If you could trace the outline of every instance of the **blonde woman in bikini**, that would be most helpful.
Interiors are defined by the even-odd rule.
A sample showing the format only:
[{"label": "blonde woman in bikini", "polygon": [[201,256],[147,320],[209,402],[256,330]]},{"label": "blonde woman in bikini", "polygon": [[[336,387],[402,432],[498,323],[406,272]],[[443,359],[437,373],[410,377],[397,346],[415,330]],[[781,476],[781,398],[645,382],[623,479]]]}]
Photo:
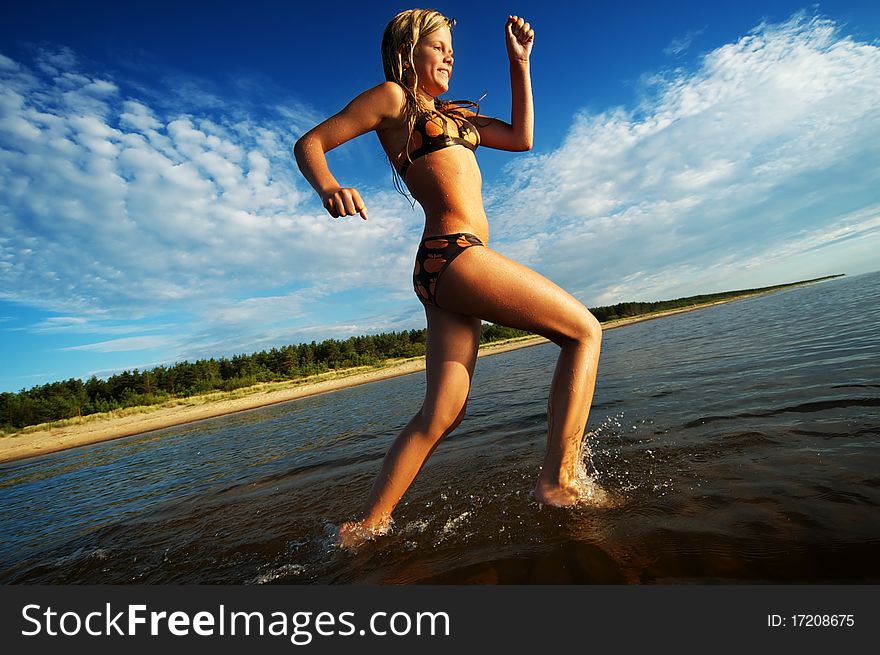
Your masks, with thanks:
[{"label": "blonde woman in bikini", "polygon": [[329,170],[324,153],[364,133],[375,131],[393,167],[426,215],[423,239],[417,250],[413,279],[415,292],[425,308],[427,323],[426,366],[427,386],[424,404],[391,445],[361,515],[339,527],[339,541],[348,548],[388,531],[393,510],[437,445],[458,426],[464,417],[479,344],[481,320],[541,334],[561,347],[548,402],[548,438],[545,459],[533,493],[538,502],[555,506],[569,506],[580,500],[579,471],[582,439],[593,395],[601,340],[601,326],[584,305],[548,279],[489,248],[489,224],[481,199],[481,176],[475,153],[477,145],[509,151],[529,151],[533,141],[533,107],[529,62],[535,31],[523,18],[509,15],[505,28],[510,67],[512,103],[510,123],[480,115],[477,107],[442,101],[439,97],[448,91],[454,63],[450,20],[434,10],[414,10],[401,12],[387,26],[381,43],[385,81],[355,97],[343,110],[307,132],[293,149],[301,172],[321,198],[331,217],[368,216],[367,206],[356,189],[342,186]]}]

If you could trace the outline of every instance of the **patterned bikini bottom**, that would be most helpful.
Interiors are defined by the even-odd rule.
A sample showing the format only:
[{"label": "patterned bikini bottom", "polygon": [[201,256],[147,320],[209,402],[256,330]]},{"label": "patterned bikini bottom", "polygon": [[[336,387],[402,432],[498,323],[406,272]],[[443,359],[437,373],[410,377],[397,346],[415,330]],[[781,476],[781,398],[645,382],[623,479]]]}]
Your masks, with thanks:
[{"label": "patterned bikini bottom", "polygon": [[441,275],[457,256],[470,247],[484,245],[479,238],[472,234],[466,233],[458,233],[448,235],[434,236],[423,239],[418,249],[413,274],[413,283],[415,292],[424,305],[437,306],[436,297],[437,286]]}]

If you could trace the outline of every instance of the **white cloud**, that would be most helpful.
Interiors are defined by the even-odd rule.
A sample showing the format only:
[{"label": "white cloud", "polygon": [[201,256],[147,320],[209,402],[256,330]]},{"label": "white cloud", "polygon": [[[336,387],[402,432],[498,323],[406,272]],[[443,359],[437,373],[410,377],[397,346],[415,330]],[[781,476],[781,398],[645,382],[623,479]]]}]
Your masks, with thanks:
[{"label": "white cloud", "polygon": [[235,84],[248,97],[241,102],[225,99],[208,83],[174,75],[175,91],[138,88],[107,73],[91,74],[70,49],[38,52],[33,65],[0,58],[0,299],[61,314],[27,328],[33,334],[96,334],[108,336],[154,332],[157,336],[134,336],[69,347],[69,351],[104,352],[163,349],[169,360],[255,349],[282,335],[311,334],[309,326],[323,324],[314,304],[330,293],[356,295],[358,288],[389,298],[405,296],[411,301],[408,279],[419,228],[407,203],[391,191],[360,188],[370,209],[370,221],[330,219],[296,169],[292,154],[293,141],[319,118],[312,109],[279,93],[261,98],[258,85]]},{"label": "white cloud", "polygon": [[[30,327],[31,332],[101,335],[77,350],[96,353],[161,348],[155,358],[176,359],[251,351],[281,343],[413,327],[424,319],[408,283],[419,226],[406,201],[391,191],[364,188],[371,220],[329,221],[292,162],[293,139],[320,119],[310,108],[259,81],[236,80],[232,96],[207,82],[176,75],[165,89],[138,87],[109,73],[92,74],[69,49],[40,52],[30,65],[0,55],[0,298],[61,314]],[[787,270],[810,275],[820,262],[840,262],[842,251],[868,257],[865,245],[879,241],[880,169],[880,48],[844,35],[831,21],[799,16],[779,25],[760,25],[749,35],[706,54],[692,67],[656,72],[643,78],[640,98],[631,106],[576,114],[564,143],[555,152],[518,157],[498,182],[487,181],[486,195],[495,247],[543,272],[589,304],[666,297],[788,280]],[[679,55],[697,32],[678,38]]]},{"label": "white cloud", "polygon": [[18,69],[18,64],[13,60],[1,54],[0,55],[0,69],[9,70],[13,71]]},{"label": "white cloud", "polygon": [[128,337],[62,348],[63,351],[91,351],[105,353],[134,351],[158,348],[167,346],[171,341],[168,337],[162,336],[139,336],[135,337]]},{"label": "white cloud", "polygon": [[148,324],[140,321],[134,324],[121,319],[113,319],[107,316],[100,316],[96,311],[94,315],[88,317],[71,315],[51,316],[31,325],[27,328],[29,332],[36,334],[100,334],[104,335],[119,334],[130,334],[134,332],[173,330],[176,326],[172,324]]},{"label": "white cloud", "polygon": [[760,26],[752,33],[705,55],[695,70],[680,69],[647,77],[639,106],[578,114],[562,147],[549,154],[525,157],[507,168],[515,191],[489,210],[503,236],[502,250],[525,255],[528,261],[589,303],[616,302],[628,298],[703,291],[707,285],[735,285],[743,262],[801,256],[810,251],[807,243],[841,241],[831,236],[854,215],[868,222],[877,214],[856,211],[880,203],[880,47],[843,36],[831,21],[798,15],[783,24]]},{"label": "white cloud", "polygon": [[[138,316],[174,309],[174,302],[195,313],[206,311],[218,297],[242,303],[255,291],[321,282],[342,290],[371,282],[383,288],[389,259],[401,266],[393,254],[375,256],[369,243],[379,240],[394,254],[413,238],[413,226],[400,218],[401,200],[388,193],[366,191],[373,221],[333,222],[325,215],[294,167],[291,149],[298,130],[279,118],[254,117],[232,107],[228,123],[202,115],[161,110],[141,98],[126,97],[118,82],[83,72],[71,50],[41,53],[37,72],[10,60],[1,67],[3,91],[0,95],[0,216],[0,269],[4,278],[0,297],[57,311],[87,315],[96,311],[134,311]],[[405,274],[388,288],[395,289],[407,280]],[[288,114],[287,106],[275,106],[275,114]],[[358,264],[338,266],[341,260]]]},{"label": "white cloud", "polygon": [[690,30],[683,35],[672,39],[668,46],[663,51],[667,56],[679,57],[691,47],[695,38],[704,32],[704,28],[697,30]]}]

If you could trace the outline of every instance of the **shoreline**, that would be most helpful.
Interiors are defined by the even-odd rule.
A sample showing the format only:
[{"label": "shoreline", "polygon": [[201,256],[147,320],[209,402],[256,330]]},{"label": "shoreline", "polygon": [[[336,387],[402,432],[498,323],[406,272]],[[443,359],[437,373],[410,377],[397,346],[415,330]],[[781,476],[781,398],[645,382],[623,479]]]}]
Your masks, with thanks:
[{"label": "shoreline", "polygon": [[[307,397],[419,372],[425,370],[425,356],[393,361],[377,367],[362,367],[327,372],[304,380],[264,383],[231,392],[216,392],[174,400],[155,406],[136,407],[69,420],[60,426],[39,426],[0,438],[0,464],[12,462],[112,440],[292,401]],[[602,323],[603,331],[767,294],[775,291],[766,291],[713,302],[609,321]],[[479,349],[478,358],[551,342],[541,336],[527,336],[483,345]]]}]

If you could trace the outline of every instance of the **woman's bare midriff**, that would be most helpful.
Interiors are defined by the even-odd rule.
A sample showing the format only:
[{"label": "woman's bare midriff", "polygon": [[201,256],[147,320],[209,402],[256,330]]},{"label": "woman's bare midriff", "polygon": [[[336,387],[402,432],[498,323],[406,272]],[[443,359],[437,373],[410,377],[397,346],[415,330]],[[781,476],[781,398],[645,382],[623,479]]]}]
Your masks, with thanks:
[{"label": "woman's bare midriff", "polygon": [[488,222],[482,202],[482,178],[474,153],[465,147],[456,145],[426,155],[415,160],[407,171],[406,183],[413,197],[422,206],[426,217],[423,237],[467,232],[476,236],[486,245],[489,235]]}]

